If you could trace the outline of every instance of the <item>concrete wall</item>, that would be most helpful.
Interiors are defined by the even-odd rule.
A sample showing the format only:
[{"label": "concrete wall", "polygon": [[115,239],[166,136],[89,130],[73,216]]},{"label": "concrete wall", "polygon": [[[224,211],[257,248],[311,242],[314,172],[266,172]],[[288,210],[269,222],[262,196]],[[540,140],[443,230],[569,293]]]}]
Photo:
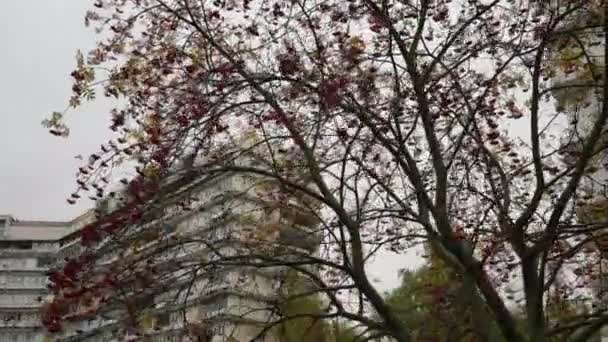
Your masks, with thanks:
[{"label": "concrete wall", "polygon": [[69,222],[19,221],[7,215],[0,215],[4,223],[0,233],[0,342],[38,342],[43,341],[44,335],[40,320],[40,307],[48,296],[46,271],[56,260],[60,246],[60,239],[81,227],[85,219],[91,219],[88,214]]}]

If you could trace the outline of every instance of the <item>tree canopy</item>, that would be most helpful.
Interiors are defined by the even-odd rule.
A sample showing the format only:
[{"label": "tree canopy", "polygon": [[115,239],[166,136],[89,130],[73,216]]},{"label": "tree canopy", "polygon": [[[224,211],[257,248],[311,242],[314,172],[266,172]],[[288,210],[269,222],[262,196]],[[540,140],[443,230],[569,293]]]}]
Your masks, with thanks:
[{"label": "tree canopy", "polygon": [[[459,278],[474,304],[465,312],[479,331],[489,333],[495,325],[503,340],[540,342],[559,335],[569,341],[583,341],[608,321],[604,303],[589,290],[601,275],[602,252],[593,243],[607,226],[602,218],[580,223],[576,209],[590,201],[583,185],[605,166],[597,159],[606,153],[606,122],[608,118],[605,53],[608,27],[604,0],[303,0],[281,1],[251,0],[95,0],[84,21],[101,33],[94,49],[77,54],[70,107],[75,108],[99,94],[118,100],[108,119],[116,137],[102,145],[79,170],[76,187],[68,203],[89,197],[96,202],[115,195],[118,204],[82,230],[83,254],[68,261],[51,276],[54,298],[44,319],[50,330],[59,330],[71,304],[82,301],[94,302],[89,315],[111,304],[132,302],[118,290],[127,284],[132,291],[163,286],[162,271],[211,272],[219,266],[238,265],[259,268],[283,265],[310,281],[328,309],[313,315],[322,320],[341,319],[360,325],[366,337],[387,336],[399,342],[413,341],[416,331],[400,313],[382,296],[367,274],[368,263],[381,253],[404,253],[425,244]],[[174,245],[205,244],[205,238],[192,239],[143,224],[161,208],[171,207],[172,213],[199,209],[200,203],[166,189],[167,178],[186,167],[197,177],[211,179],[228,174],[257,179],[256,192],[262,199],[254,216],[226,218],[255,227],[236,254],[180,263],[162,258],[162,244],[143,243],[171,238]],[[275,224],[256,224],[278,212],[315,229],[322,241],[316,253],[275,252],[282,245]],[[546,320],[550,294],[562,299],[585,299],[584,311],[566,319]],[[121,180],[125,189],[119,194],[110,190],[113,170],[125,160],[136,164],[134,178]],[[55,136],[68,136],[65,112],[54,112],[44,123]],[[94,267],[108,249],[126,253],[107,268]],[[521,326],[510,301],[522,303],[526,325]]]}]

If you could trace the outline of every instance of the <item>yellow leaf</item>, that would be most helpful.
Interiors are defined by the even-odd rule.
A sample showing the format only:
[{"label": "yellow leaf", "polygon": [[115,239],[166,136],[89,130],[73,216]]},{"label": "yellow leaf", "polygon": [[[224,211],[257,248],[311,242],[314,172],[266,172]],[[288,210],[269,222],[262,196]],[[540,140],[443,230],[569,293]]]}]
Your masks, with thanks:
[{"label": "yellow leaf", "polygon": [[126,138],[135,142],[139,142],[143,140],[144,138],[144,134],[142,130],[132,130],[127,134]]},{"label": "yellow leaf", "polygon": [[159,175],[160,170],[157,166],[153,164],[149,164],[149,165],[145,167],[143,172],[145,177],[150,178],[154,178]]},{"label": "yellow leaf", "polygon": [[350,44],[353,51],[357,53],[361,53],[365,50],[366,46],[364,42],[360,37],[356,36],[350,39]]},{"label": "yellow leaf", "polygon": [[153,329],[154,328],[155,320],[150,314],[149,312],[144,312],[141,317],[140,320],[140,326],[143,331],[148,331]]},{"label": "yellow leaf", "polygon": [[259,141],[259,137],[257,133],[253,130],[250,130],[245,133],[241,144],[245,147],[250,147],[257,144]]}]

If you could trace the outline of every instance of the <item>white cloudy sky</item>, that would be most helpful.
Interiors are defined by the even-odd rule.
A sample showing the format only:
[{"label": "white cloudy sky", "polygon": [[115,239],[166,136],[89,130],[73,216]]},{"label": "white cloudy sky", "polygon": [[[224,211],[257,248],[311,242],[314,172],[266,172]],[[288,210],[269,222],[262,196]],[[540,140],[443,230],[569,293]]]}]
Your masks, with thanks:
[{"label": "white cloudy sky", "polygon": [[64,109],[70,94],[70,73],[74,65],[74,57],[76,49],[85,49],[93,44],[94,35],[92,31],[84,28],[83,15],[92,2],[80,0],[20,0],[16,1],[0,1],[0,104],[1,129],[0,134],[0,214],[10,214],[22,219],[70,219],[82,211],[86,206],[72,207],[64,201],[74,187],[74,176],[78,163],[73,156],[90,152],[98,147],[108,133],[107,115],[108,103],[95,103],[70,114],[69,121],[72,133],[69,139],[59,139],[50,135],[40,124],[41,120],[52,111]]},{"label": "white cloudy sky", "polygon": [[[73,157],[80,154],[85,155],[95,150],[109,136],[107,112],[112,103],[96,101],[70,113],[68,120],[72,133],[68,139],[60,139],[52,136],[39,124],[51,111],[64,109],[70,95],[70,73],[74,65],[74,56],[77,49],[86,50],[92,46],[95,38],[94,33],[83,26],[83,15],[93,1],[83,0],[24,0],[14,1],[2,0],[0,4],[0,98],[1,106],[0,157],[0,214],[11,214],[20,219],[69,220],[86,210],[86,203],[75,206],[68,205],[64,200],[74,188],[75,172],[80,162]],[[380,289],[386,289],[398,285],[397,269],[417,263],[414,255],[408,256],[385,254],[374,263],[370,270],[372,277],[381,280]]]}]

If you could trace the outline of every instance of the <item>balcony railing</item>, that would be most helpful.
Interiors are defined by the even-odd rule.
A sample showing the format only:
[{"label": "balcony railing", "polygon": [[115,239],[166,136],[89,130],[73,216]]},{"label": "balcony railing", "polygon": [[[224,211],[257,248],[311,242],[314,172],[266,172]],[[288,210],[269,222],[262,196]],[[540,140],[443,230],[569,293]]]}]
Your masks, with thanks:
[{"label": "balcony railing", "polygon": [[42,274],[38,275],[22,275],[19,273],[7,273],[9,272],[0,274],[0,288],[5,289],[21,289],[25,288],[30,289],[46,289],[47,277]]},{"label": "balcony railing", "polygon": [[24,342],[39,341],[43,341],[43,335],[39,332],[24,331],[20,332],[12,331],[0,331],[0,342]]},{"label": "balcony railing", "polygon": [[5,308],[31,308],[40,307],[44,296],[44,294],[20,294],[0,293],[0,307]]},{"label": "balcony railing", "polygon": [[28,313],[10,312],[0,314],[0,328],[36,328],[41,326],[40,315],[37,313]]}]

